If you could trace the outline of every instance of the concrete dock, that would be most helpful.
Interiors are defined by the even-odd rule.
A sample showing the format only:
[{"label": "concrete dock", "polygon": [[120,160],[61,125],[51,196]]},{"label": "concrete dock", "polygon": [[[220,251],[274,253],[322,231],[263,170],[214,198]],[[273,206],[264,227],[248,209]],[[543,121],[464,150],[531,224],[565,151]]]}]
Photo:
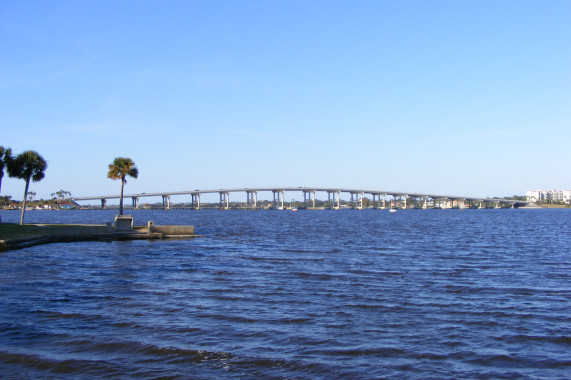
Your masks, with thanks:
[{"label": "concrete dock", "polygon": [[0,242],[0,251],[5,251],[24,248],[43,244],[63,242],[94,241],[148,240],[161,239],[188,239],[202,236],[195,234],[194,226],[181,226],[173,225],[157,226],[152,222],[148,222],[147,226],[133,226],[128,229],[121,229],[117,230],[115,226],[110,223],[106,225],[52,225],[48,224],[26,225],[28,232],[23,235],[16,233],[7,233]]}]

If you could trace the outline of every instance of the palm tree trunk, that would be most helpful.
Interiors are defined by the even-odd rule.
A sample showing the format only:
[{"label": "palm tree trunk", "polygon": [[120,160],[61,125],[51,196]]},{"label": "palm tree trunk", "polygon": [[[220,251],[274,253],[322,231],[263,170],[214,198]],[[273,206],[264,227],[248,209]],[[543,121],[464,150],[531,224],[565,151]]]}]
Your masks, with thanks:
[{"label": "palm tree trunk", "polygon": [[26,203],[28,190],[30,181],[30,178],[27,178],[26,183],[24,197],[21,214],[20,221],[20,225],[23,225],[24,215],[26,207]]},{"label": "palm tree trunk", "polygon": [[118,215],[123,215],[123,194],[125,179],[123,178],[121,178],[121,183],[120,200],[120,214]]}]

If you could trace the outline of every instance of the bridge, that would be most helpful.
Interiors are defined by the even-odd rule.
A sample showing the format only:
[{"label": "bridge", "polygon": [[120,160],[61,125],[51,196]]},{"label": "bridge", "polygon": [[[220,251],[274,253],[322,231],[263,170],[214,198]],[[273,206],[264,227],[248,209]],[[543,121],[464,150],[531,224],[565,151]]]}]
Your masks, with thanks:
[{"label": "bridge", "polygon": [[[139,199],[145,197],[162,197],[164,209],[170,209],[170,200],[172,196],[191,196],[191,209],[201,210],[201,204],[200,195],[218,193],[220,198],[219,204],[221,209],[230,209],[230,193],[246,193],[246,208],[257,209],[257,196],[259,192],[270,192],[274,195],[272,204],[274,209],[284,209],[284,198],[286,192],[294,192],[303,193],[304,201],[304,207],[308,209],[316,209],[316,192],[327,193],[329,208],[339,210],[341,193],[349,194],[351,199],[350,203],[352,208],[363,209],[365,195],[372,195],[372,208],[387,208],[387,196],[391,197],[389,207],[396,208],[407,208],[407,198],[423,200],[423,208],[429,208],[429,198],[433,208],[450,208],[463,206],[465,202],[479,203],[481,209],[484,202],[493,203],[497,209],[503,204],[509,204],[513,207],[517,204],[526,204],[530,202],[496,198],[485,198],[401,192],[340,188],[302,187],[261,187],[259,188],[238,188],[203,190],[151,193],[127,194],[123,198],[131,198],[133,208],[139,208]],[[120,198],[120,195],[107,195],[103,196],[75,197],[71,200],[77,201],[100,200],[102,209],[106,207],[107,200]]]}]

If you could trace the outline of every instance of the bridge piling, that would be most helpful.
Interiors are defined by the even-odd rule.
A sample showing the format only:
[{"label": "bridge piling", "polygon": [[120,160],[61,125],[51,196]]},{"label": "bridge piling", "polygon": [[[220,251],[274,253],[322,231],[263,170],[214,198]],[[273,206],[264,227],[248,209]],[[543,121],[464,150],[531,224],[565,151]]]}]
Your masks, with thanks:
[{"label": "bridge piling", "polygon": [[247,199],[247,203],[246,201],[247,207],[251,207],[254,209],[258,208],[257,207],[257,191],[246,191]]},{"label": "bridge piling", "polygon": [[229,192],[219,192],[220,198],[220,209],[228,210],[230,209],[229,204]]},{"label": "bridge piling", "polygon": [[169,210],[170,208],[170,195],[162,195],[163,205],[163,209]]},{"label": "bridge piling", "polygon": [[191,194],[191,208],[196,210],[200,210],[200,193],[195,193]]},{"label": "bridge piling", "polygon": [[311,201],[312,203],[312,208],[315,208],[315,196],[316,190],[303,190],[304,198],[304,207],[308,208],[308,202]]},{"label": "bridge piling", "polygon": [[363,192],[359,192],[358,194],[357,192],[357,209],[363,209],[363,204],[364,194]]},{"label": "bridge piling", "polygon": [[328,199],[330,206],[331,209],[340,209],[340,191],[327,191],[328,193]]}]

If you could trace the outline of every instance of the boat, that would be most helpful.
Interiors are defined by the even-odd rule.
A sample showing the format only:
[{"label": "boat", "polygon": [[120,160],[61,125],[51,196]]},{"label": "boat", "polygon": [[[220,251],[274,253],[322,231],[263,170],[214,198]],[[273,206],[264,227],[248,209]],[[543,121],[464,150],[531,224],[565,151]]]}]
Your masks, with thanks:
[{"label": "boat", "polygon": [[390,208],[392,209],[389,209],[389,212],[394,213],[398,211],[394,208]]}]

